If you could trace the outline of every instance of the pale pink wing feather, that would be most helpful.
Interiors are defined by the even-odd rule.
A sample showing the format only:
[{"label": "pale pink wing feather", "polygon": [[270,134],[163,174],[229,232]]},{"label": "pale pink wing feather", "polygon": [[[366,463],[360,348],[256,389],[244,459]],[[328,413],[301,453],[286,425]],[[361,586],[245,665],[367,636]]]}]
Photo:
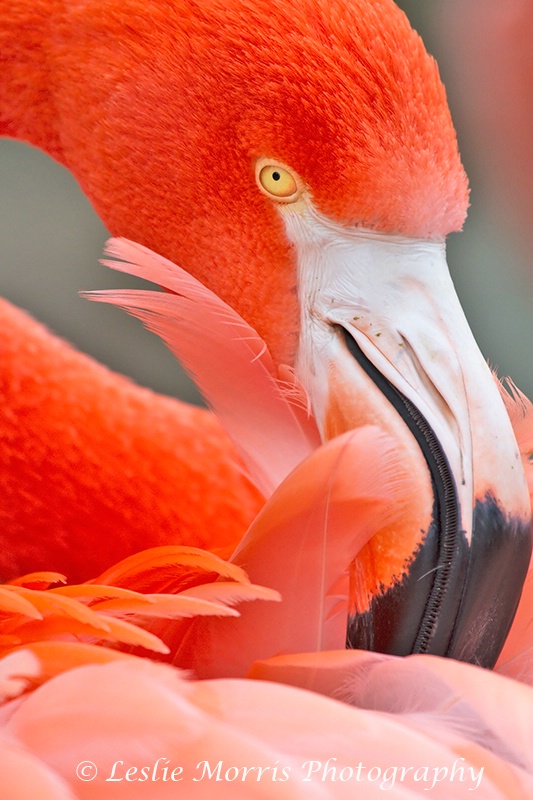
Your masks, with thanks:
[{"label": "pale pink wing feather", "polygon": [[134,290],[93,292],[83,295],[90,299],[117,305],[139,319],[162,338],[193,378],[208,403],[217,415],[237,447],[256,485],[267,497],[295,466],[319,444],[319,436],[315,423],[284,382],[278,379],[272,359],[262,339],[237,313],[184,270],[144,247],[124,239],[112,239],[107,245],[107,254],[121,260],[105,260],[105,265],[156,283],[174,293]]},{"label": "pale pink wing feather", "polygon": [[177,654],[175,663],[193,670],[198,677],[242,676],[253,661],[283,652],[344,648],[349,589],[349,565],[368,539],[397,514],[403,514],[402,497],[409,478],[401,468],[394,441],[372,426],[342,434],[318,449],[292,473],[276,491],[252,525],[232,559],[246,570],[253,583],[276,590],[281,595],[281,603],[253,603],[239,609],[241,615],[233,620],[194,621],[182,642],[172,640],[172,630],[158,632]]}]

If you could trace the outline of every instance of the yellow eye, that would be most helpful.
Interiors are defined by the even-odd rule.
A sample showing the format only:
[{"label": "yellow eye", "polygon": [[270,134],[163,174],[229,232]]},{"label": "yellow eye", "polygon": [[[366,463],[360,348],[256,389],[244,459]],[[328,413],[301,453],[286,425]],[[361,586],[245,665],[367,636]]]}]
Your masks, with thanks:
[{"label": "yellow eye", "polygon": [[284,202],[292,202],[300,197],[301,191],[301,187],[296,177],[287,169],[277,164],[262,159],[257,168],[257,178],[259,186],[267,195]]}]

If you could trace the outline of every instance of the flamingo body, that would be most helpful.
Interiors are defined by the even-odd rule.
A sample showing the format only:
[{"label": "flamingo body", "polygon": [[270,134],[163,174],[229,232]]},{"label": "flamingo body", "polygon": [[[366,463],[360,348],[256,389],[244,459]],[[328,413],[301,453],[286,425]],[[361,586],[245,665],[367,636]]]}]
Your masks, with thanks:
[{"label": "flamingo body", "polygon": [[[2,501],[0,508],[0,574],[4,581],[53,563],[56,570],[68,573],[71,582],[91,578],[111,563],[152,544],[184,543],[214,546],[230,552],[264,502],[261,495],[243,475],[226,435],[210,414],[141,389],[70,348],[22,312],[3,301],[0,306],[1,393],[8,412],[3,417],[0,451],[4,467],[0,478]],[[206,474],[205,463],[213,465]],[[145,489],[139,494],[139,481]]]}]

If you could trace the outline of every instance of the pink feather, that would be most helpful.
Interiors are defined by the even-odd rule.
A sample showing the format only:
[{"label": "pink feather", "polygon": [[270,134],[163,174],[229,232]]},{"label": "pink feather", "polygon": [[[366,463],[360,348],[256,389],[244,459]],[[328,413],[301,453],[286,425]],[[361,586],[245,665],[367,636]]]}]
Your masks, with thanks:
[{"label": "pink feather", "polygon": [[[232,558],[233,562],[243,567],[254,583],[274,589],[281,595],[281,603],[256,602],[240,609],[240,617],[233,620],[194,621],[178,652],[175,663],[192,669],[201,677],[220,675],[244,675],[253,661],[282,652],[294,652],[344,647],[349,588],[348,566],[370,537],[397,515],[403,514],[402,496],[409,479],[399,462],[394,442],[376,428],[366,427],[339,436],[314,452],[282,483],[253,524]],[[173,651],[180,643],[167,640],[172,631],[161,634]]]},{"label": "pink feather", "polygon": [[111,239],[107,246],[107,254],[118,260],[107,260],[103,262],[112,268],[156,283],[173,293],[134,290],[93,292],[83,294],[89,299],[117,305],[139,319],[162,338],[193,378],[236,445],[258,488],[268,497],[292,469],[319,444],[319,435],[314,421],[302,407],[298,397],[301,393],[300,387],[286,386],[287,367],[282,370],[283,380],[278,379],[275,366],[263,340],[237,313],[184,270],[146,248],[124,239]]}]

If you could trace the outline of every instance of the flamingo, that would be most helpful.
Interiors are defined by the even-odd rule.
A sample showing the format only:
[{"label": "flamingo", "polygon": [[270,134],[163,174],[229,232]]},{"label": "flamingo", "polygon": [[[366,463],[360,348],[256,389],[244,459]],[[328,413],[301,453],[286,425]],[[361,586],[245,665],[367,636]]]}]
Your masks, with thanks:
[{"label": "flamingo", "polygon": [[[117,401],[112,421],[125,441],[160,415],[163,432],[175,424],[179,441],[196,429],[203,447],[183,477],[216,464],[219,478],[206,482],[209,500],[234,515],[211,536],[207,509],[197,506],[192,515],[170,512],[169,494],[155,508],[156,519],[179,525],[178,537],[163,545],[165,532],[146,524],[150,500],[138,500],[143,512],[131,545],[125,528],[111,548],[99,546],[113,523],[112,506],[124,498],[136,516],[138,485],[128,449],[122,448],[125,472],[111,504],[96,508],[107,528],[90,532],[90,510],[83,509],[90,580],[85,579],[78,541],[42,541],[13,548],[12,565],[37,571],[12,579],[2,590],[3,775],[13,798],[32,792],[43,797],[167,796],[184,780],[201,796],[352,796],[355,782],[369,798],[386,789],[405,798],[430,788],[436,796],[463,795],[483,785],[484,797],[526,797],[531,790],[529,687],[511,678],[530,681],[528,612],[531,505],[523,462],[529,457],[531,409],[522,396],[503,397],[469,331],[446,270],[444,238],[463,224],[468,189],[437,68],[397,7],[389,0],[199,3],[135,5],[86,4],[65,9],[22,2],[2,22],[2,131],[42,147],[72,170],[106,223],[121,238],[110,243],[109,265],[153,281],[168,292],[112,292],[93,297],[129,310],[162,336],[191,371],[232,438],[231,446],[208,415],[159,401],[109,375],[35,327],[30,334],[50,360],[38,377],[50,386],[60,364],[69,364],[68,391],[96,436],[67,439],[69,459],[58,454],[61,476],[89,440],[94,464],[106,463],[106,399]],[[176,668],[96,643],[113,642],[154,652],[203,680],[186,680]],[[42,557],[57,551],[81,582],[45,570]],[[176,460],[158,464],[164,440],[146,446],[158,477],[171,476]],[[38,412],[50,445],[58,410],[56,383],[55,406]],[[19,362],[15,346],[11,374],[30,376],[35,347]],[[91,471],[89,489],[104,492],[115,471],[112,464],[100,478]],[[6,308],[15,329],[11,342],[27,340],[20,313]],[[24,497],[36,475],[21,472],[12,496]],[[87,496],[87,482],[74,475],[74,503]],[[34,488],[31,503],[43,509],[45,491]],[[61,518],[75,531],[72,509]],[[246,501],[242,512],[234,508],[241,491]]]}]

